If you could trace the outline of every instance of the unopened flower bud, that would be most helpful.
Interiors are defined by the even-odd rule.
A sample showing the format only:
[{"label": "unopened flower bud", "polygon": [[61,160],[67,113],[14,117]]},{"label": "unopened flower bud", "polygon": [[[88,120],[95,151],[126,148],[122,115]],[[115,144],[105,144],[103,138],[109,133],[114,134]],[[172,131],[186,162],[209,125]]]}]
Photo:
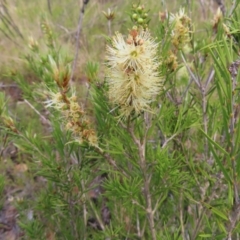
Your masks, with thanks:
[{"label": "unopened flower bud", "polygon": [[106,20],[110,20],[110,21],[114,19],[115,15],[115,14],[109,7],[107,12],[105,12],[103,11],[104,16],[108,19]]},{"label": "unopened flower bud", "polygon": [[38,50],[38,42],[37,41],[32,38],[34,37],[29,37],[29,41],[28,45],[29,47],[33,52],[37,52]]}]

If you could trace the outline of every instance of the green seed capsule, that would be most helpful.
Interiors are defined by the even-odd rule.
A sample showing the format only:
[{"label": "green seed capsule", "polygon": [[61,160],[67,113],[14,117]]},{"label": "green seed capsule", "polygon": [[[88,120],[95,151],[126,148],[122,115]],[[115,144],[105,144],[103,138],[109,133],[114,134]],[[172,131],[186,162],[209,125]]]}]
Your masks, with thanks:
[{"label": "green seed capsule", "polygon": [[140,5],[137,9],[138,12],[141,13],[142,13],[142,9],[143,10],[141,6]]},{"label": "green seed capsule", "polygon": [[138,17],[138,15],[137,14],[133,14],[132,17],[132,18],[136,20]]},{"label": "green seed capsule", "polygon": [[140,24],[142,24],[144,22],[143,18],[138,18],[137,22]]},{"label": "green seed capsule", "polygon": [[144,15],[142,16],[145,20],[148,16],[148,13],[144,13]]}]

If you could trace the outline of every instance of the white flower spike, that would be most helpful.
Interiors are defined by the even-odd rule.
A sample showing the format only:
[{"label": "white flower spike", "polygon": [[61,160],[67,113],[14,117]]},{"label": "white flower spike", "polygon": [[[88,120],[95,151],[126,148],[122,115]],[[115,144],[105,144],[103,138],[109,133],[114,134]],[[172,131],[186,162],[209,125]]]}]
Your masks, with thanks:
[{"label": "white flower spike", "polygon": [[107,80],[109,87],[109,97],[111,102],[119,106],[121,113],[121,117],[127,117],[131,114],[134,113],[138,114],[143,111],[149,111],[150,109],[149,105],[154,99],[154,98],[159,92],[161,88],[161,80],[159,76],[158,68],[160,63],[157,58],[157,49],[158,45],[150,35],[149,31],[145,30],[140,30],[132,29],[126,41],[123,38],[122,34],[118,33],[113,37],[111,46],[107,46],[107,55],[106,57],[108,70],[107,73]]}]

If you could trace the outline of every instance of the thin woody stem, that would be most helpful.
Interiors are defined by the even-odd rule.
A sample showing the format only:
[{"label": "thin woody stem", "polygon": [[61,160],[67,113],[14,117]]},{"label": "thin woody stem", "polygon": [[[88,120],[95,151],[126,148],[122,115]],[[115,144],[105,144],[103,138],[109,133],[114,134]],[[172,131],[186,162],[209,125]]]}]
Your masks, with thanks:
[{"label": "thin woody stem", "polygon": [[78,56],[79,52],[79,48],[80,42],[79,44],[80,35],[82,27],[83,18],[85,9],[86,6],[89,1],[88,0],[84,0],[83,2],[82,9],[81,7],[79,17],[77,30],[76,37],[76,52],[72,67],[72,70],[70,80],[71,81],[73,80],[74,72],[76,68],[77,64]]},{"label": "thin woody stem", "polygon": [[229,144],[231,161],[232,165],[232,172],[233,180],[232,185],[233,183],[234,199],[233,209],[232,211],[229,215],[228,234],[228,240],[232,240],[232,233],[234,229],[235,228],[240,216],[240,206],[239,193],[238,188],[239,190],[239,185],[237,177],[237,167],[236,158],[235,141],[234,137],[235,133],[236,122],[239,121],[238,110],[237,111],[236,100],[237,76],[238,70],[240,66],[240,61],[235,61],[230,65],[229,70],[230,73],[232,77],[231,89],[232,93],[231,98],[231,104],[230,121],[229,132],[230,130],[230,135],[233,136]]},{"label": "thin woody stem", "polygon": [[185,231],[184,220],[184,216],[183,201],[183,193],[181,190],[179,202],[180,216],[180,220],[181,228],[182,238],[185,239]]},{"label": "thin woody stem", "polygon": [[140,166],[143,174],[144,182],[144,193],[146,204],[146,208],[147,216],[151,233],[152,239],[154,240],[158,239],[156,237],[156,233],[154,219],[154,211],[152,206],[152,202],[150,190],[150,177],[147,172],[147,167],[145,155],[146,141],[147,134],[146,134],[148,130],[148,127],[146,127],[146,131],[144,137],[145,138],[141,141],[136,137],[134,133],[133,126],[129,124],[129,129],[128,127],[129,133],[130,133],[135,144],[137,145],[138,149],[139,158],[140,162]]},{"label": "thin woody stem", "polygon": [[115,170],[117,170],[121,171],[121,172],[124,176],[128,176],[127,173],[118,167],[115,161],[111,156],[112,155],[110,155],[102,150],[102,149],[95,147],[95,151],[101,155],[107,160],[108,164],[112,166]]}]

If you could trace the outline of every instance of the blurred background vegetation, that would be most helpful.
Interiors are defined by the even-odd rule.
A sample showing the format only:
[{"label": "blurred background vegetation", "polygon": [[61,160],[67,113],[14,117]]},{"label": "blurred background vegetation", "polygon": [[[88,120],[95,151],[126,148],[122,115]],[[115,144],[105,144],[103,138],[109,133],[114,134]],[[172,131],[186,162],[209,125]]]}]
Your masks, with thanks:
[{"label": "blurred background vegetation", "polygon": [[[0,25],[1,49],[1,57],[0,61],[2,78],[6,70],[17,71],[22,71],[29,75],[22,59],[23,55],[27,52],[30,38],[36,39],[41,46],[43,35],[40,24],[43,17],[47,20],[53,30],[55,40],[61,45],[61,50],[66,52],[73,56],[75,52],[76,35],[79,16],[82,6],[82,1],[71,0],[65,1],[62,0],[56,1],[51,0],[31,1],[24,0],[20,1],[15,1],[1,0],[1,21]],[[88,60],[101,62],[104,57],[104,53],[105,41],[104,34],[108,35],[107,22],[102,12],[110,8],[115,12],[115,18],[112,24],[112,32],[118,31],[122,32],[130,27],[130,24],[128,15],[130,6],[134,3],[133,1],[115,0],[90,0],[85,10],[80,41],[80,52],[78,61],[77,76],[83,75],[83,66]],[[180,7],[184,7],[194,23],[198,33],[204,32],[212,23],[213,17],[221,1],[213,0],[204,0],[198,1],[182,0],[158,1],[150,0],[142,3],[150,10],[149,14],[151,17],[150,28],[154,30],[154,26],[159,22],[160,13],[167,10],[171,12],[177,12]],[[224,1],[225,8],[231,5],[232,0]]]}]

